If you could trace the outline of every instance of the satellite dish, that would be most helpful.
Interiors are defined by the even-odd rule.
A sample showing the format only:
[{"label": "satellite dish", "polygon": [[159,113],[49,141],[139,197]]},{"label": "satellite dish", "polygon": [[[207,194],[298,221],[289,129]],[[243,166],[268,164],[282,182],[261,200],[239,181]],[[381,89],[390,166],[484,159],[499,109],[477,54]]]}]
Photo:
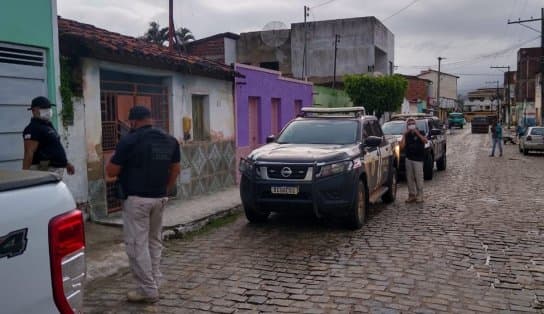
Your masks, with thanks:
[{"label": "satellite dish", "polygon": [[263,42],[267,45],[271,47],[278,47],[284,44],[288,40],[289,36],[289,32],[287,32],[288,28],[286,24],[280,21],[271,21],[264,26],[261,32],[261,38]]}]

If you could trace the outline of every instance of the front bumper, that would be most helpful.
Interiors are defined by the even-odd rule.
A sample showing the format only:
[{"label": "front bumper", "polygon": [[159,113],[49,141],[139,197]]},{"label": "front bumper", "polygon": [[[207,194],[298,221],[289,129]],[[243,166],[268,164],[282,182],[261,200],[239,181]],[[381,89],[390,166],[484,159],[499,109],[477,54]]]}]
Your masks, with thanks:
[{"label": "front bumper", "polygon": [[[344,216],[351,207],[355,199],[358,186],[359,174],[358,169],[322,178],[313,177],[310,181],[294,180],[264,180],[253,176],[253,178],[245,174],[242,175],[242,181],[240,187],[240,192],[243,203],[256,209],[277,212],[312,211],[319,217],[323,215]],[[278,194],[272,194],[272,187],[298,187],[298,194],[294,195]]]}]

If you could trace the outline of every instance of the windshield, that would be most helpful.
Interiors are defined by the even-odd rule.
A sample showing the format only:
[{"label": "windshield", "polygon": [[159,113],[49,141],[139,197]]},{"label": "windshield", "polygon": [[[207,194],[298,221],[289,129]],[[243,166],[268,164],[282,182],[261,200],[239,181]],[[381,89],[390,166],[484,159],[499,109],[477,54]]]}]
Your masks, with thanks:
[{"label": "windshield", "polygon": [[463,116],[463,114],[461,113],[450,113],[449,116],[451,118],[462,118]]},{"label": "windshield", "polygon": [[[400,122],[397,121],[393,122],[389,122],[385,123],[382,127],[384,134],[389,135],[401,135],[405,133],[406,129],[406,122],[404,121]],[[427,132],[426,121],[427,120],[416,120],[416,124],[417,128],[421,132],[425,134]]]},{"label": "windshield", "polygon": [[357,143],[358,125],[357,121],[351,120],[322,120],[300,120],[298,121],[294,121],[287,126],[277,139],[277,143],[284,144],[336,144],[340,145]]}]

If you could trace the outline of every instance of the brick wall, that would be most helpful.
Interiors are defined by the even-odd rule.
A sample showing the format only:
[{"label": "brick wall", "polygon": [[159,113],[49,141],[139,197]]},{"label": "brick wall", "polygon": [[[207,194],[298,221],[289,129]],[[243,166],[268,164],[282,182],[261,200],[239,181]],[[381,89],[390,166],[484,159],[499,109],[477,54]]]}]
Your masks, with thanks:
[{"label": "brick wall", "polygon": [[518,51],[518,59],[516,79],[516,102],[530,101],[534,101],[535,91],[535,76],[540,70],[540,48],[523,48]]},{"label": "brick wall", "polygon": [[415,78],[407,78],[408,82],[408,87],[405,96],[409,101],[414,102],[412,101],[417,101],[418,99],[426,101],[428,96],[428,89],[429,83],[428,81]]},{"label": "brick wall", "polygon": [[225,61],[225,54],[224,37],[218,37],[216,38],[212,38],[207,40],[203,40],[195,43],[190,44],[188,48],[188,53],[192,55],[198,56],[224,63]]}]

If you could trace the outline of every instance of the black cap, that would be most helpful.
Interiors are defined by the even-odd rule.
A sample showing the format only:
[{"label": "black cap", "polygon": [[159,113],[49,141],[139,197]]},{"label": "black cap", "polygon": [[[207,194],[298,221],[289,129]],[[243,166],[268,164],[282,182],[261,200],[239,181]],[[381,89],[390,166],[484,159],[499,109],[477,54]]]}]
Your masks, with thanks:
[{"label": "black cap", "polygon": [[128,120],[141,120],[146,119],[151,117],[151,111],[146,107],[139,105],[137,105],[130,109]]},{"label": "black cap", "polygon": [[31,107],[27,110],[30,110],[37,107],[37,108],[44,109],[48,109],[55,105],[50,103],[50,102],[48,99],[48,98],[41,96],[34,98],[31,103]]}]

